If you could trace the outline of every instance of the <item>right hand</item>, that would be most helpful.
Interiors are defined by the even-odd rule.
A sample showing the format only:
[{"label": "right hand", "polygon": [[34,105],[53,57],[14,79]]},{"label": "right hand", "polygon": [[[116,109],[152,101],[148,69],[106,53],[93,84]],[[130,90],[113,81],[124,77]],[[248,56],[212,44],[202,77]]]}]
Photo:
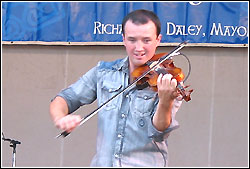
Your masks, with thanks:
[{"label": "right hand", "polygon": [[55,126],[60,129],[68,132],[69,133],[76,127],[80,124],[81,118],[81,116],[79,115],[73,115],[69,114],[69,115],[63,117],[55,121]]}]

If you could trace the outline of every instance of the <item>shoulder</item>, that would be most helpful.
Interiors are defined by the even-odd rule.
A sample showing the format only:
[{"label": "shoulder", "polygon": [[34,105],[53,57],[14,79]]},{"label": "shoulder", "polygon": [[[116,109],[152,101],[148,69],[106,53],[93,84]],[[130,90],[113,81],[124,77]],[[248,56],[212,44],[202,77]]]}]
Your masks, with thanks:
[{"label": "shoulder", "polygon": [[119,59],[112,61],[100,61],[98,64],[98,69],[104,70],[102,69],[108,70],[106,69],[111,70],[118,70],[122,67],[123,67],[125,62],[126,62],[127,59],[125,58],[121,58],[123,59]]}]

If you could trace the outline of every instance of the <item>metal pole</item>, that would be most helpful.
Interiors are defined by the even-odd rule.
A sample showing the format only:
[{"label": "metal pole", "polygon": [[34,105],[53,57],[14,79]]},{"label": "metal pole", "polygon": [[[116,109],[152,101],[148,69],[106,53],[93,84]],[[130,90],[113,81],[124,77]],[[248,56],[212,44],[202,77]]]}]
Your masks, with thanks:
[{"label": "metal pole", "polygon": [[21,144],[21,142],[19,142],[19,141],[7,138],[8,139],[5,138],[3,132],[2,135],[2,139],[3,141],[7,141],[10,142],[10,147],[13,147],[12,160],[12,167],[15,167],[16,165],[16,146],[17,144]]}]

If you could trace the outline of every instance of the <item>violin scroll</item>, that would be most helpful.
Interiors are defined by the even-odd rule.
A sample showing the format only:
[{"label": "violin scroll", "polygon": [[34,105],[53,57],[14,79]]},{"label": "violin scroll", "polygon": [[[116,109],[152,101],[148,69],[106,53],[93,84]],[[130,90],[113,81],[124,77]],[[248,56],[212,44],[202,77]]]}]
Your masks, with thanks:
[{"label": "violin scroll", "polygon": [[191,96],[190,96],[193,91],[193,89],[192,89],[188,91],[184,90],[190,86],[191,85],[184,86],[183,83],[178,83],[177,87],[178,91],[182,95],[182,99],[183,99],[187,102],[191,100]]}]

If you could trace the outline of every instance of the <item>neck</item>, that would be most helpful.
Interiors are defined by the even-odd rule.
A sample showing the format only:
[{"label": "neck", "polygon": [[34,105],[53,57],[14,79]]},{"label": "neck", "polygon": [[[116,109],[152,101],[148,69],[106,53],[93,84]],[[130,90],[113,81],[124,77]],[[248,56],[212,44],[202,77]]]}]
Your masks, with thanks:
[{"label": "neck", "polygon": [[133,73],[134,71],[137,67],[132,64],[129,63],[129,84],[133,82],[134,80],[132,75],[132,71]]}]

